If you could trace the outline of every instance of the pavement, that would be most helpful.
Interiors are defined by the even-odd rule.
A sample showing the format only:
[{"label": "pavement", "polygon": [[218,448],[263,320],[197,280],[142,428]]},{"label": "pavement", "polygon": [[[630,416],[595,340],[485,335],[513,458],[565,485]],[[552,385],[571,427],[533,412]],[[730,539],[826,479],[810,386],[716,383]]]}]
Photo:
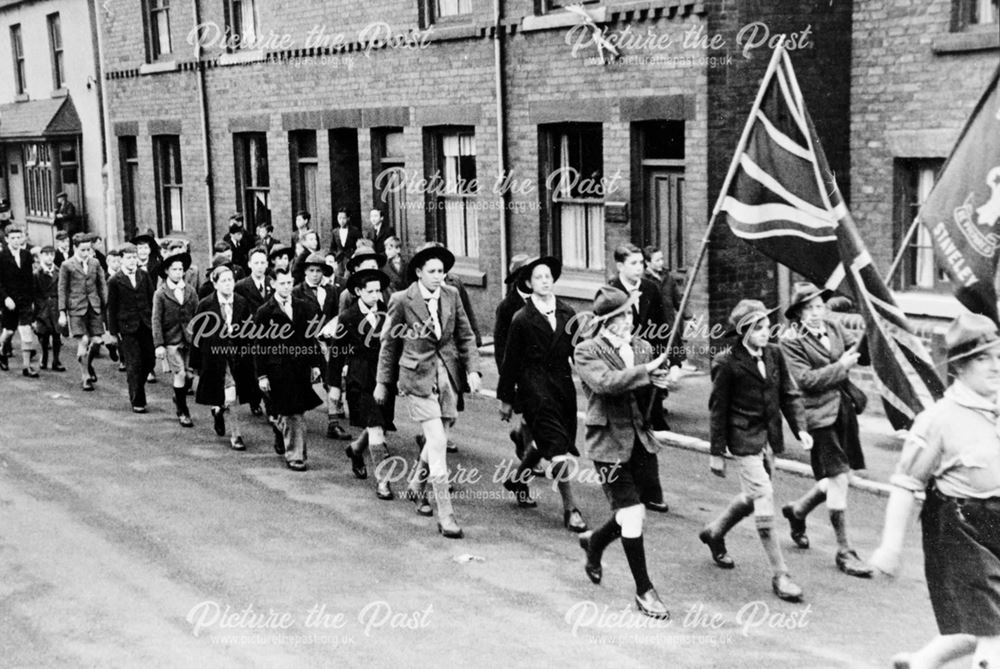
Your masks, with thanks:
[{"label": "pavement", "polygon": [[[604,557],[604,583],[595,587],[586,578],[576,537],[563,528],[558,494],[545,481],[532,484],[539,508],[520,510],[497,482],[514,461],[495,399],[472,396],[453,434],[460,451],[450,461],[456,488],[456,512],[467,538],[452,542],[437,535],[434,519],[418,517],[409,501],[376,501],[373,482],[353,479],[341,443],[322,438],[324,415],[310,413],[309,472],[288,471],[271,449],[270,429],[242,408],[248,451],[236,454],[213,432],[207,408],[194,406],[195,429],[177,426],[166,384],[149,386],[149,415],[129,412],[124,377],[102,358],[96,393],[81,393],[74,372],[25,380],[17,367],[0,375],[0,661],[3,667],[304,667],[439,664],[443,666],[522,667],[886,667],[895,651],[917,648],[936,633],[924,580],[917,522],[911,522],[899,576],[861,581],[838,573],[833,562],[835,540],[821,508],[810,521],[811,550],[794,549],[782,524],[779,532],[791,573],[807,594],[803,604],[782,603],[771,594],[767,565],[751,521],[737,526],[726,539],[738,568],[724,572],[714,566],[696,534],[740,488],[736,479],[711,476],[705,455],[688,449],[665,449],[659,470],[671,512],[648,517],[645,541],[651,578],[674,616],[666,625],[637,615],[631,603],[633,588],[622,550],[613,544]],[[704,376],[691,376],[668,401],[673,431],[696,438],[707,430]],[[881,495],[861,488],[851,495],[851,538],[864,558],[877,545],[884,505]],[[588,462],[581,460],[575,486],[580,511],[593,527],[608,517],[608,508]],[[408,459],[414,457],[413,434],[401,400],[389,449]],[[806,492],[810,479],[780,472],[775,477],[779,504]],[[872,443],[869,472],[873,478],[891,470],[892,451]]]}]

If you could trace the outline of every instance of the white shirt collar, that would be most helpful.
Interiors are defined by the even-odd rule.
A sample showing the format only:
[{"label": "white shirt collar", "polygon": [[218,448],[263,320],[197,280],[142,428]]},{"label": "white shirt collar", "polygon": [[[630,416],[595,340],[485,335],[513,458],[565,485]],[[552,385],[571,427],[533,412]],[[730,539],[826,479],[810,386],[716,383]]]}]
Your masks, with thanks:
[{"label": "white shirt collar", "polygon": [[601,333],[609,343],[610,343],[617,349],[619,349],[630,345],[630,340],[619,336],[607,328],[604,328]]},{"label": "white shirt collar", "polygon": [[636,281],[634,284],[627,281],[623,275],[619,274],[619,279],[625,289],[629,292],[639,290],[641,286],[641,279]]},{"label": "white shirt collar", "polygon": [[441,292],[440,286],[436,291],[433,292],[429,291],[418,279],[417,285],[423,299],[439,299]]}]

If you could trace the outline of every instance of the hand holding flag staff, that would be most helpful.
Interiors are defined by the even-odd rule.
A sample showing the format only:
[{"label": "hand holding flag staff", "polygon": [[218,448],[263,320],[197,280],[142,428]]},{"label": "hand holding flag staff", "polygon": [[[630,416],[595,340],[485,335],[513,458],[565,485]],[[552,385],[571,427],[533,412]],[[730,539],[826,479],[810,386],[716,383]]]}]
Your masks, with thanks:
[{"label": "hand holding flag staff", "polygon": [[[878,273],[841,196],[804,103],[783,39],[772,55],[709,222],[691,278],[700,268],[717,215],[724,211],[733,233],[761,252],[824,288],[852,294],[864,319],[876,383],[886,409],[887,418],[896,429],[907,428],[918,413],[942,395],[944,388],[930,357]],[[690,278],[677,313],[683,313],[694,281]],[[670,345],[676,340],[677,322],[670,335]]]}]

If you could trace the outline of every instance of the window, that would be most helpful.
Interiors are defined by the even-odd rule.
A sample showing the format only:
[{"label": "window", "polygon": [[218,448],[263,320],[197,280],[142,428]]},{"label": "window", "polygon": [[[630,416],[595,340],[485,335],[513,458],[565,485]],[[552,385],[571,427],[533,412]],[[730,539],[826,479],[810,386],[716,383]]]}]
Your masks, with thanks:
[{"label": "window", "polygon": [[605,265],[605,245],[602,129],[600,123],[574,123],[557,126],[542,127],[542,140],[545,159],[540,190],[547,198],[543,205],[549,217],[549,240],[567,268],[603,270]]},{"label": "window", "polygon": [[466,17],[472,13],[472,0],[423,0],[421,8],[423,16],[422,24],[425,28],[430,25],[441,21],[445,21],[459,17]]},{"label": "window", "polygon": [[26,215],[31,217],[50,219],[54,214],[55,191],[53,185],[52,155],[50,145],[43,143],[22,144],[22,157],[24,168],[24,182]]},{"label": "window", "polygon": [[318,163],[316,131],[310,130],[292,131],[289,136],[289,150],[291,162],[292,190],[292,205],[293,213],[302,210],[308,211],[313,215],[318,214],[317,185]]},{"label": "window", "polygon": [[169,15],[170,5],[170,0],[144,0],[144,19],[147,59],[152,62],[172,52]]},{"label": "window", "polygon": [[119,141],[119,154],[122,190],[123,221],[126,238],[131,238],[135,236],[140,219],[139,194],[138,186],[139,182],[139,165],[137,151],[137,140],[135,136],[120,136]]},{"label": "window", "polygon": [[154,176],[156,188],[158,221],[158,233],[162,235],[184,230],[183,205],[183,183],[181,165],[180,138],[176,135],[159,135],[153,137],[154,163]]},{"label": "window", "polygon": [[977,26],[992,26],[994,30],[996,25],[1000,20],[1000,0],[954,0],[953,15],[955,30],[973,29]]},{"label": "window", "polygon": [[[921,206],[933,187],[937,172],[943,164],[943,160],[896,160],[895,172],[894,236],[897,241],[893,246],[897,248],[909,230]],[[939,268],[935,260],[932,241],[926,226],[920,225],[910,239],[897,280],[898,288],[902,290],[925,290],[949,292],[947,276]]]},{"label": "window", "polygon": [[226,0],[225,5],[226,35],[231,49],[253,48],[257,38],[257,30],[254,0]]},{"label": "window", "polygon": [[457,256],[468,258],[479,258],[479,237],[475,204],[478,188],[476,176],[476,152],[474,129],[430,130],[433,146],[434,164],[428,178],[431,188],[437,240],[443,243]]},{"label": "window", "polygon": [[26,88],[25,62],[20,23],[10,27],[10,36],[12,48],[12,60],[14,68],[14,81],[15,93],[18,95],[24,95]]},{"label": "window", "polygon": [[47,16],[50,51],[52,64],[53,88],[58,89],[63,88],[65,83],[65,74],[63,56],[63,45],[61,33],[60,16],[57,12]]},{"label": "window", "polygon": [[571,5],[592,4],[596,3],[600,0],[535,0],[536,10],[536,14],[543,14],[549,12],[558,11],[562,10]]},{"label": "window", "polygon": [[234,145],[237,198],[237,209],[244,217],[246,228],[253,231],[259,224],[271,222],[269,199],[269,175],[266,133],[239,133],[234,135]]}]

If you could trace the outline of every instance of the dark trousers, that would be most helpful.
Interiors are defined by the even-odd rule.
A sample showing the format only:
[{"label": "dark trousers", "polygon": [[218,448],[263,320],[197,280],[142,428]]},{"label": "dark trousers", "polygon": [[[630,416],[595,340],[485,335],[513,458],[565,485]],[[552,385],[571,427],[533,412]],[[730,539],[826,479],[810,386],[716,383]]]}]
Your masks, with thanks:
[{"label": "dark trousers", "polygon": [[135,333],[121,333],[121,352],[126,366],[129,395],[132,406],[142,407],[146,406],[145,384],[149,373],[153,371],[155,364],[155,350],[151,330],[141,324]]}]

